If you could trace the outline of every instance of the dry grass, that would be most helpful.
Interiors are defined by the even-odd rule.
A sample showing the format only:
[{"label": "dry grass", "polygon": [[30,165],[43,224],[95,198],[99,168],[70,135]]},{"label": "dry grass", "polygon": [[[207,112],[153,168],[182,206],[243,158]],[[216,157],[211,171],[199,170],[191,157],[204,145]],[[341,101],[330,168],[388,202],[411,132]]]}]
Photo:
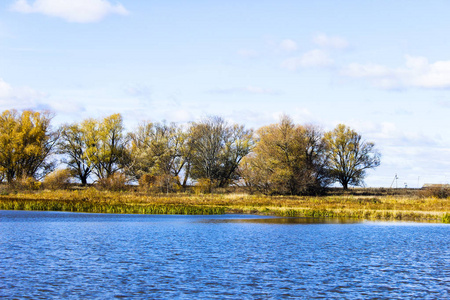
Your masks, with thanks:
[{"label": "dry grass", "polygon": [[[102,207],[108,206],[117,208],[109,210],[105,209],[99,211],[104,212],[109,212],[148,213],[163,211],[162,209],[156,210],[145,210],[144,207],[169,207],[178,209],[166,210],[174,212],[183,211],[207,213],[207,210],[201,211],[199,207],[207,208],[216,213],[245,213],[284,216],[342,217],[382,220],[403,220],[426,221],[448,222],[450,210],[450,202],[449,198],[426,197],[408,194],[390,195],[386,193],[378,196],[354,194],[345,194],[317,197],[248,195],[244,193],[222,194],[193,194],[185,193],[163,194],[148,194],[130,191],[122,192],[100,191],[94,188],[81,189],[83,190],[31,191],[12,193],[1,193],[0,198],[0,209],[8,209],[6,203],[25,201],[38,201],[42,210],[52,210],[44,208],[53,206],[49,205],[45,206],[45,202],[56,204],[58,200],[77,204],[81,212],[84,207],[91,207],[91,212],[95,206]],[[116,207],[124,207],[122,211]]]}]

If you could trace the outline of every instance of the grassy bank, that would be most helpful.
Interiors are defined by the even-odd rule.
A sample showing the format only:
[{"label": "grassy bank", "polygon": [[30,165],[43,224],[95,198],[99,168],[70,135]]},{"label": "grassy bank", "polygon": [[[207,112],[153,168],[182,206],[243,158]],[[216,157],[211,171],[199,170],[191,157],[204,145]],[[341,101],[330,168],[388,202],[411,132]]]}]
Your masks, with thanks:
[{"label": "grassy bank", "polygon": [[394,220],[443,222],[450,223],[450,200],[446,198],[442,199],[430,197],[422,197],[410,195],[389,195],[367,196],[355,194],[344,194],[316,197],[265,196],[261,195],[235,194],[186,194],[182,193],[149,195],[136,192],[116,192],[100,191],[93,188],[71,191],[65,190],[51,191],[47,190],[30,192],[7,192],[0,194],[0,210],[40,210],[107,213],[162,214],[213,214],[236,213],[297,217],[346,217],[373,220]]}]

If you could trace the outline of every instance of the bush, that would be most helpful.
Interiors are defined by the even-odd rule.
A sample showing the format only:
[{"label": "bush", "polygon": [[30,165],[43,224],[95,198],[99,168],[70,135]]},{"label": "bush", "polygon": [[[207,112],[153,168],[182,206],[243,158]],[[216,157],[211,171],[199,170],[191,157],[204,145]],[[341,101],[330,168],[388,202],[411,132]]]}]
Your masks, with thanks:
[{"label": "bush", "polygon": [[140,177],[138,181],[139,185],[139,190],[143,192],[148,192],[152,191],[153,188],[156,181],[156,177],[150,174],[146,173]]},{"label": "bush", "polygon": [[128,180],[124,173],[116,173],[106,178],[100,179],[98,180],[96,185],[101,189],[103,190],[116,191],[122,191],[127,190],[127,186]]},{"label": "bush", "polygon": [[45,188],[53,190],[61,189],[65,189],[69,188],[71,181],[72,176],[70,170],[66,169],[58,169],[47,175],[44,179],[44,180],[43,184]]},{"label": "bush", "polygon": [[11,187],[17,190],[38,190],[41,188],[42,182],[37,181],[35,178],[31,177],[21,177],[23,178],[18,178],[13,181],[11,185]]},{"label": "bush", "polygon": [[139,190],[146,192],[162,192],[166,193],[180,191],[179,179],[178,177],[174,177],[171,175],[160,175],[156,176],[148,174],[144,174],[139,180]]},{"label": "bush", "polygon": [[10,192],[7,185],[4,184],[0,182],[0,195],[9,195],[10,193]]},{"label": "bush", "polygon": [[421,193],[421,195],[424,197],[432,197],[436,198],[443,199],[450,197],[450,189],[449,187],[439,186],[435,186],[437,187],[433,187],[425,188]]},{"label": "bush", "polygon": [[157,188],[159,188],[161,192],[165,192],[166,193],[179,191],[180,188],[179,181],[178,177],[174,177],[171,175],[158,175],[160,176],[156,176],[156,180],[155,184]]},{"label": "bush", "polygon": [[199,178],[197,182],[193,188],[195,193],[197,194],[204,193],[211,193],[212,191],[212,183],[210,179],[206,178]]}]

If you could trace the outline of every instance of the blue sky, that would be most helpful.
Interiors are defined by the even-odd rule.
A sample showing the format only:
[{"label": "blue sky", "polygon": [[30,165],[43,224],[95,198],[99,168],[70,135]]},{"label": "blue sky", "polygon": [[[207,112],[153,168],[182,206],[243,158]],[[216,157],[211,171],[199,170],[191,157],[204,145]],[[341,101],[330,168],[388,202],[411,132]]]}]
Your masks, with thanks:
[{"label": "blue sky", "polygon": [[339,123],[348,125],[376,144],[382,155],[382,165],[374,171],[370,171],[366,181],[367,186],[390,186],[395,174],[399,176],[398,185],[416,187],[425,183],[450,183],[450,177],[450,41],[448,37],[450,29],[450,2],[446,1],[165,1],[48,0],[5,0],[0,3],[0,109],[49,109],[55,112],[54,125],[77,121],[90,117],[101,117],[114,113],[121,113],[129,131],[143,120],[184,122],[193,121],[208,115],[220,115],[228,120],[254,128],[277,122],[281,114],[288,114],[299,124],[314,123],[329,131]]}]

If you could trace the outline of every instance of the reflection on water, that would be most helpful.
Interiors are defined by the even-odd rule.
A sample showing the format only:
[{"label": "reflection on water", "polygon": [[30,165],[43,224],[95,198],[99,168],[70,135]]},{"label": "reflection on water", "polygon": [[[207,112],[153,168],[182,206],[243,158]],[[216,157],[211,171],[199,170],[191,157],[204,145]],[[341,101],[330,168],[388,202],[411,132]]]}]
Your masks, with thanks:
[{"label": "reflection on water", "polygon": [[318,218],[296,217],[270,217],[268,218],[248,218],[240,219],[242,218],[234,219],[213,219],[203,220],[200,222],[211,223],[242,223],[265,224],[281,224],[285,225],[292,224],[355,224],[363,222],[363,221],[359,219],[343,218]]},{"label": "reflection on water", "polygon": [[330,220],[302,218],[278,218],[244,215],[198,216],[124,215],[45,212],[0,211],[0,299],[100,299],[122,298],[131,299],[282,299],[286,298],[361,299],[450,299],[450,224],[401,224],[364,222],[348,224],[349,220]]}]

